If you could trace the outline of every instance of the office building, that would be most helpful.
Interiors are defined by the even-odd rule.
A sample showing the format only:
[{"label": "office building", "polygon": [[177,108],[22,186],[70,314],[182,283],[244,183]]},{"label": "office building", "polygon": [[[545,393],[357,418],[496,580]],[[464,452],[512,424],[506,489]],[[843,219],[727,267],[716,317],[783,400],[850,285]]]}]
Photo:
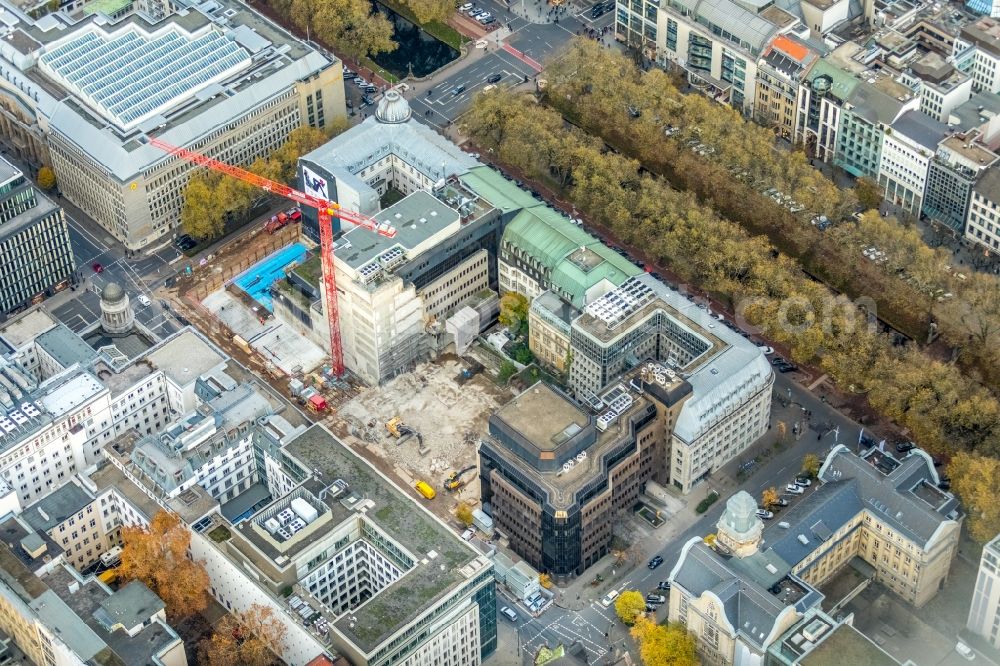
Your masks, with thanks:
[{"label": "office building", "polygon": [[938,121],[947,123],[953,109],[969,100],[972,95],[972,78],[967,74],[958,70],[939,53],[931,50],[917,57],[899,79],[911,87],[920,98],[920,111]]},{"label": "office building", "polygon": [[952,55],[952,60],[957,68],[972,77],[972,87],[975,92],[995,93],[1000,92],[1000,25],[995,18],[985,17],[973,23],[964,25],[955,40]]},{"label": "office building", "polygon": [[674,372],[655,364],[648,364],[630,381],[613,386],[604,397],[607,408],[599,414],[591,413],[554,388],[538,382],[489,417],[489,437],[479,443],[481,500],[490,506],[495,528],[509,539],[510,548],[537,569],[555,576],[579,575],[611,550],[616,523],[636,506],[647,482],[667,483],[671,431],[686,399],[691,395],[691,386]]},{"label": "office building", "polygon": [[[810,29],[804,23],[803,7],[808,3],[739,2],[735,0],[684,0],[655,5],[646,2],[644,10],[635,3],[619,2],[616,29],[617,38],[630,44],[652,42],[655,46],[656,60],[661,66],[679,68],[693,87],[716,100],[727,103],[748,114],[754,112],[758,63],[773,40],[780,35],[809,38]],[[838,9],[847,7],[848,3],[843,0],[836,3]],[[815,7],[830,6],[828,2],[815,2]],[[642,30],[642,42],[637,42],[638,30]]]},{"label": "office building", "polygon": [[980,563],[967,623],[968,629],[988,641],[991,646],[1000,650],[1000,534],[984,546],[981,555]]},{"label": "office building", "polygon": [[922,607],[942,588],[957,550],[962,516],[955,496],[938,488],[939,478],[930,456],[917,449],[901,460],[875,448],[859,456],[840,444],[827,457],[818,475],[822,485],[766,527],[756,515],[757,501],[744,490],[731,497],[717,527],[717,538],[712,548],[697,536],[686,543],[670,577],[672,583],[669,620],[685,624],[696,636],[700,655],[709,664],[754,663],[823,598],[817,589],[853,560],[864,560],[866,577],[881,583],[909,604]]},{"label": "office building", "polygon": [[158,431],[178,414],[192,410],[196,406],[195,385],[199,377],[225,362],[226,357],[199,334],[188,327],[133,359],[93,349],[79,336],[40,309],[33,308],[0,326],[3,353],[0,357],[0,471],[0,476],[13,488],[22,507],[37,501],[98,460],[101,447],[131,429],[146,435]]},{"label": "office building", "polygon": [[972,194],[965,227],[965,238],[988,252],[995,252],[1000,251],[1000,187],[1000,173],[995,169],[987,169],[972,188]]},{"label": "office building", "polygon": [[884,199],[915,217],[919,217],[922,208],[929,167],[941,141],[949,135],[947,126],[918,111],[911,110],[904,113],[891,124],[883,139],[877,177]]},{"label": "office building", "polygon": [[[843,618],[834,618],[818,608],[813,608],[806,612],[800,620],[769,646],[764,663],[768,666],[830,666],[847,662],[872,666],[900,666],[900,662],[855,627],[853,613]],[[907,661],[907,666],[911,666],[912,662]]]},{"label": "office building", "polygon": [[570,362],[568,386],[577,400],[589,405],[629,369],[650,358],[682,373],[693,389],[673,429],[668,481],[684,493],[742,452],[768,430],[774,373],[759,347],[717,321],[691,301],[645,273],[628,281],[586,306],[582,315],[574,320],[570,328]]},{"label": "office building", "polygon": [[[472,328],[457,337],[476,336],[489,318],[452,319],[468,302],[482,301],[485,293],[503,286],[502,276],[498,276],[497,258],[504,226],[527,207],[541,206],[530,195],[412,118],[408,104],[396,91],[388,91],[373,116],[300,159],[299,176],[304,190],[371,216],[397,233],[391,238],[360,227],[345,229],[335,244],[335,263],[342,345],[346,367],[366,382],[375,385],[413,367],[418,361],[431,357],[456,337],[445,333]],[[313,341],[329,344],[318,283],[308,294],[278,294],[277,317],[289,311],[296,327],[311,329]],[[305,232],[315,235],[318,229],[306,213]]]},{"label": "office building", "polygon": [[260,444],[258,452],[271,494],[232,523],[220,511],[218,503],[197,483],[174,498],[161,497],[148,476],[134,473],[130,459],[106,448],[109,464],[90,476],[97,485],[133,499],[150,516],[161,507],[175,510],[192,529],[192,556],[205,562],[213,597],[232,612],[244,611],[254,604],[268,606],[288,630],[281,657],[288,663],[306,663],[318,655],[339,655],[360,666],[452,664],[458,666],[476,665],[496,649],[495,585],[492,562],[461,539],[457,534],[318,424],[275,440],[270,426],[257,427]]},{"label": "office building", "polygon": [[0,259],[6,268],[0,278],[0,313],[9,313],[39,302],[48,296],[69,286],[74,277],[75,265],[67,223],[62,209],[42,194],[10,163],[0,157]]},{"label": "office building", "polygon": [[[132,251],[170,239],[181,217],[183,189],[195,167],[148,144],[150,135],[230,163],[247,165],[274,152],[298,126],[311,125],[322,128],[345,112],[341,66],[244,5],[226,0],[190,1],[165,14],[131,13],[114,22],[97,13],[76,21],[60,11],[35,20],[6,2],[0,63],[2,115],[15,140],[33,160],[47,152],[63,194]],[[28,144],[44,141],[45,150]]]},{"label": "office building", "polygon": [[799,84],[820,55],[800,40],[784,35],[779,35],[773,39],[760,58],[758,65],[754,119],[760,124],[775,128],[784,138],[791,139],[795,131],[797,112]]},{"label": "office building", "polygon": [[962,134],[952,134],[939,143],[937,150],[929,165],[922,213],[933,223],[941,224],[955,235],[960,236],[964,235],[973,186],[984,173],[997,162],[998,156],[979,141],[979,130],[971,130]]},{"label": "office building", "polygon": [[164,602],[140,582],[134,581],[114,591],[92,576],[84,577],[61,561],[58,546],[47,536],[32,529],[30,525],[9,514],[0,525],[6,536],[0,547],[0,629],[32,664],[158,664],[164,666],[186,666],[187,660],[182,640],[167,622]]},{"label": "office building", "polygon": [[46,534],[63,552],[63,561],[79,571],[85,571],[97,563],[102,555],[121,543],[120,534],[120,525],[109,513],[107,507],[97,501],[93,493],[74,475],[69,482],[59,487],[33,504],[24,508],[19,517],[40,534]]}]

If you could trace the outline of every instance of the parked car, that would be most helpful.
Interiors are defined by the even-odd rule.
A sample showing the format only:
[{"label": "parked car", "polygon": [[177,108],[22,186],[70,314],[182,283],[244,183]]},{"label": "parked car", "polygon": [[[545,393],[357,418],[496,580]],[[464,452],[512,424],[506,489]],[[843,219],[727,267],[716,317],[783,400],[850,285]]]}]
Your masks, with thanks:
[{"label": "parked car", "polygon": [[770,355],[774,354],[775,349],[774,351],[773,347],[766,345],[759,345],[758,348],[766,355]]},{"label": "parked car", "polygon": [[774,515],[773,512],[766,510],[760,509],[756,512],[756,516],[764,520],[768,520],[773,519]]},{"label": "parked car", "polygon": [[913,442],[905,441],[901,441],[896,443],[895,447],[897,452],[902,453],[906,453],[917,447]]},{"label": "parked car", "polygon": [[512,622],[517,622],[518,616],[513,610],[506,606],[501,608],[501,613],[508,619]]},{"label": "parked car", "polygon": [[492,75],[487,78],[487,83],[494,84],[492,83],[497,83],[502,80],[503,76],[502,74],[497,73]]},{"label": "parked car", "polygon": [[665,596],[653,593],[646,594],[646,599],[647,603],[654,604],[662,604],[666,602]]},{"label": "parked car", "polygon": [[467,11],[473,7],[473,3],[465,3],[459,7],[459,11],[463,12]]},{"label": "parked car", "polygon": [[378,88],[376,86],[372,85],[367,85],[363,88],[364,92],[365,92],[369,94],[373,94],[378,92]]},{"label": "parked car", "polygon": [[452,94],[453,96],[457,96],[463,92],[465,91],[466,87],[465,85],[459,85],[452,90]]},{"label": "parked car", "polygon": [[787,484],[784,490],[788,493],[796,495],[801,495],[805,492],[804,488],[799,486],[795,484]]},{"label": "parked car", "polygon": [[789,501],[787,499],[783,498],[778,498],[776,505],[782,507],[786,507],[789,505]]},{"label": "parked car", "polygon": [[774,366],[776,366],[787,363],[787,362],[784,358],[780,356],[775,356],[777,357],[772,358],[771,363]]},{"label": "parked car", "polygon": [[778,367],[779,372],[784,373],[793,372],[798,370],[798,368],[795,364],[786,363],[784,364],[780,364]]},{"label": "parked car", "polygon": [[657,555],[649,561],[647,566],[651,570],[655,569],[660,566],[663,562],[662,556]]},{"label": "parked car", "polygon": [[973,661],[976,657],[975,651],[965,644],[959,640],[955,647],[955,651],[964,659],[968,661]]},{"label": "parked car", "polygon": [[800,486],[804,488],[811,486],[811,480],[807,477],[801,476],[795,478],[795,484]]},{"label": "parked car", "polygon": [[655,605],[647,603],[645,606],[645,611],[648,613],[654,613],[656,612],[658,607]]},{"label": "parked car", "polygon": [[671,584],[669,580],[667,581],[660,581],[657,585],[657,589],[667,591],[671,589]]}]

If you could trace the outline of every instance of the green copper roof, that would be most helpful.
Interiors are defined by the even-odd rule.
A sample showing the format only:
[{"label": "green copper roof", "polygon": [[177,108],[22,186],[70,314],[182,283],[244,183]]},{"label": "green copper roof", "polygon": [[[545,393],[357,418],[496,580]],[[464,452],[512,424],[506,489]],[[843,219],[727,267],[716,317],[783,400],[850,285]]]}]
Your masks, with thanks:
[{"label": "green copper roof", "polygon": [[486,166],[480,166],[469,169],[467,173],[461,176],[459,180],[476,193],[491,203],[495,207],[505,213],[509,213],[518,209],[534,206],[538,204],[531,194],[518,187],[512,182],[506,180],[501,174]]},{"label": "green copper roof", "polygon": [[831,80],[831,94],[841,100],[847,100],[849,96],[860,83],[860,80],[851,74],[837,67],[833,64],[825,60],[818,60],[809,72],[807,77],[811,82],[822,75],[827,75]]},{"label": "green copper roof", "polygon": [[518,213],[508,225],[504,233],[504,241],[515,245],[534,258],[549,275],[552,290],[576,307],[581,308],[587,303],[586,294],[591,288],[606,280],[616,287],[631,276],[639,274],[641,270],[606,246],[601,241],[570,222],[565,216],[548,206],[537,204]]}]

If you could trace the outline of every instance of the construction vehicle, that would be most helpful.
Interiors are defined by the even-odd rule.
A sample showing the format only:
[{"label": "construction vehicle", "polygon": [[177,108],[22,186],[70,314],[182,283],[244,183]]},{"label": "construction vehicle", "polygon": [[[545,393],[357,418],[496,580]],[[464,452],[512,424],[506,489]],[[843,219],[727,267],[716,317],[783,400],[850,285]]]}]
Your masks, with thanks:
[{"label": "construction vehicle", "polygon": [[400,431],[399,427],[403,425],[402,420],[399,416],[395,416],[386,423],[385,426],[388,431],[392,436],[396,438],[400,438],[402,434]]},{"label": "construction vehicle", "polygon": [[427,499],[430,500],[436,498],[436,491],[427,483],[423,481],[417,481],[414,487],[419,493]]},{"label": "construction vehicle", "polygon": [[331,366],[336,377],[343,376],[344,366],[335,275],[332,221],[333,217],[390,238],[395,237],[397,230],[388,224],[380,222],[369,216],[342,208],[339,203],[323,199],[193,151],[172,145],[156,137],[149,137],[149,144],[185,161],[217,171],[295,202],[301,206],[309,206],[317,209],[320,237],[320,250],[323,280],[324,308],[327,315],[330,334]]},{"label": "construction vehicle", "polygon": [[109,585],[117,580],[118,576],[117,568],[113,568],[107,570],[103,572],[98,575],[98,579],[105,584]]},{"label": "construction vehicle", "polygon": [[326,400],[322,395],[317,393],[308,397],[307,406],[313,413],[321,413],[326,411],[328,407]]},{"label": "construction vehicle", "polygon": [[446,478],[443,483],[444,488],[449,491],[455,491],[465,486],[469,482],[462,478],[466,473],[477,469],[475,465],[472,465],[460,470],[451,472]]}]

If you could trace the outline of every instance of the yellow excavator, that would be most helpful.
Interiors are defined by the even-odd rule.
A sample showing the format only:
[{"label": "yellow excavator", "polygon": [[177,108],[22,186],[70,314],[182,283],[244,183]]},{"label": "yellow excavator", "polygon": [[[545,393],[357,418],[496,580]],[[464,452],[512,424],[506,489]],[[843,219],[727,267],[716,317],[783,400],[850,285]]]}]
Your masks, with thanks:
[{"label": "yellow excavator", "polygon": [[401,445],[411,437],[416,437],[418,444],[418,448],[423,455],[424,451],[422,436],[418,431],[402,422],[402,420],[399,416],[395,416],[385,424],[386,429],[394,438],[398,439],[397,445]]},{"label": "yellow excavator", "polygon": [[445,479],[443,483],[444,488],[449,491],[456,491],[464,486],[469,482],[462,477],[468,472],[476,470],[476,466],[473,465],[457,471],[452,471]]}]

